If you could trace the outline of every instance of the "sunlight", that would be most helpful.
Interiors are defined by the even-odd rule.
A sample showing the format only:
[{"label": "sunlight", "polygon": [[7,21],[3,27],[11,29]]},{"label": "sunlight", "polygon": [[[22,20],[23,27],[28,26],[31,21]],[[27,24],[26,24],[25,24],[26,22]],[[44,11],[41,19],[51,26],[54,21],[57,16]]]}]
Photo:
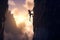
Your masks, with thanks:
[{"label": "sunlight", "polygon": [[26,20],[26,17],[22,15],[19,15],[15,16],[14,14],[14,18],[17,26],[18,28],[18,25]]}]

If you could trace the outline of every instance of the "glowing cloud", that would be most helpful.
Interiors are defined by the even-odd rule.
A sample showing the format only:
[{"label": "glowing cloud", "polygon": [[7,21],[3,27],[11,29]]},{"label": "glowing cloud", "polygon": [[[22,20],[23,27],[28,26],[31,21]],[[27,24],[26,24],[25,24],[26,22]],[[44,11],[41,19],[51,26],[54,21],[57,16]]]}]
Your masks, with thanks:
[{"label": "glowing cloud", "polygon": [[9,0],[8,3],[8,4],[14,6],[12,5],[16,5],[15,4],[13,0]]},{"label": "glowing cloud", "polygon": [[11,10],[11,14],[16,15],[18,15],[19,12],[18,8],[15,8]]},{"label": "glowing cloud", "polygon": [[[20,4],[18,3],[18,0],[9,0],[9,1],[8,3],[11,10],[10,11],[11,11],[11,14],[13,14],[14,20],[15,20],[16,25],[17,25],[16,30],[13,31],[13,33],[11,33],[10,35],[6,35],[9,36],[9,39],[11,36],[14,36],[12,37],[12,40],[16,40],[17,37],[17,40],[19,39],[19,40],[22,40],[24,39],[27,40],[28,39],[28,40],[32,40],[34,32],[33,32],[33,16],[31,16],[31,21],[29,20],[30,17],[29,16],[28,10],[33,10],[34,7],[34,0],[26,0],[26,1],[24,0],[25,1],[24,7],[22,3]],[[21,3],[23,0],[19,0]],[[14,35],[16,31],[16,33],[18,33],[18,34]],[[10,30],[12,30],[12,27],[14,27],[12,26],[11,29],[9,28]],[[30,12],[33,14],[33,11]],[[8,30],[8,28],[6,28]],[[21,35],[21,33],[23,34]],[[7,31],[10,32],[10,31]],[[18,5],[16,6],[16,5]],[[20,32],[20,31],[22,31]],[[18,35],[18,34],[20,34]],[[10,36],[10,35],[12,35]],[[14,37],[16,37],[14,38]],[[19,4],[19,5],[18,4]],[[11,7],[12,6],[12,7]],[[19,29],[19,30],[18,30]],[[14,34],[13,34],[14,33]],[[7,37],[8,38],[8,37]],[[7,40],[8,40],[8,39]]]},{"label": "glowing cloud", "polygon": [[25,7],[29,10],[33,10],[34,6],[34,0],[26,0],[24,7]]},{"label": "glowing cloud", "polygon": [[18,28],[20,26],[18,25],[22,23],[26,20],[25,16],[21,15],[17,16],[14,15],[15,20]]}]

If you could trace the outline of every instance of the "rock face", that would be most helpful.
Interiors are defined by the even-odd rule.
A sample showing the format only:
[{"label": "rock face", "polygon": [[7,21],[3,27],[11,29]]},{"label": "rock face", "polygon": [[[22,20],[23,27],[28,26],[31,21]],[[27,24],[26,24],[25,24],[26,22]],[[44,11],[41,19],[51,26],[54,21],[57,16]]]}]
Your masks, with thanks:
[{"label": "rock face", "polygon": [[5,15],[6,11],[8,8],[8,0],[0,0],[0,40],[3,40],[4,36],[3,34],[4,30],[3,23],[4,25],[5,19]]},{"label": "rock face", "polygon": [[34,40],[56,40],[60,38],[56,36],[60,36],[60,31],[59,33],[60,28],[59,30],[60,26],[59,28],[60,24],[58,27],[58,23],[59,25],[60,23],[59,19],[60,21],[59,17],[60,18],[59,14],[60,16],[59,12],[60,14],[59,10],[60,8],[59,4],[60,5],[59,1],[60,3],[60,1],[56,0],[35,0],[34,14],[34,23],[33,21],[34,25],[35,28],[34,29],[35,33]]}]

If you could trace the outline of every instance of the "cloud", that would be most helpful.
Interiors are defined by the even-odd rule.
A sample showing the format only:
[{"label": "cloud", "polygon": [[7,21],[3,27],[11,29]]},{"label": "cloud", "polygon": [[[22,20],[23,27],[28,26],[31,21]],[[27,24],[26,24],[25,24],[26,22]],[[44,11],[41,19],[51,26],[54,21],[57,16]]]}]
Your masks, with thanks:
[{"label": "cloud", "polygon": [[4,32],[4,40],[12,40],[13,39],[13,35],[10,33]]},{"label": "cloud", "polygon": [[15,6],[15,2],[13,0],[9,0],[8,3],[8,4],[13,6],[14,4]]},{"label": "cloud", "polygon": [[[6,19],[6,21],[5,21],[5,29],[4,29],[4,40],[27,40],[27,39],[29,40],[32,39],[33,36],[33,32],[32,31],[33,31],[33,28],[32,28],[33,25],[29,22],[26,21],[26,23],[23,24],[23,23],[20,23],[20,26],[18,27],[13,26],[13,24],[15,25],[13,22],[15,22],[13,20],[11,14],[8,13],[8,15],[6,16],[7,19]],[[21,27],[21,29],[19,27]],[[27,32],[26,30],[28,30]],[[24,33],[25,31],[26,33]],[[24,28],[22,29],[22,28]],[[25,29],[26,29],[26,30]]]},{"label": "cloud", "polygon": [[34,6],[34,0],[26,0],[25,3],[24,7],[25,7],[29,10],[33,10]]},{"label": "cloud", "polygon": [[[16,25],[12,22],[15,22],[11,20],[13,20],[10,14],[7,16],[6,19],[7,17],[6,21],[4,34],[4,40],[28,40],[26,39],[30,40],[31,39],[32,40],[33,34],[32,30],[33,31],[32,25],[33,26],[31,23],[27,22],[26,21],[26,25],[21,23],[19,27],[21,27],[21,28],[21,29],[14,26],[13,25],[13,24]],[[18,14],[19,12],[26,15],[27,11],[27,9],[30,10],[28,9],[32,10],[34,6],[34,1],[32,0],[26,0],[23,8],[22,5],[19,5],[20,8],[21,6],[20,10],[17,6],[17,8],[15,7],[16,8],[13,7],[11,11],[13,11],[11,12],[15,14],[13,15],[20,15]],[[14,4],[16,3],[12,0],[9,0],[8,5],[9,3],[10,8],[12,6],[16,6],[18,4]],[[22,28],[26,28],[28,30],[30,30],[30,32],[25,33],[21,32],[26,30],[22,29]],[[9,16],[9,15],[10,15],[10,19]],[[26,11],[25,9],[26,7]],[[27,28],[27,27],[28,27],[29,28]]]},{"label": "cloud", "polygon": [[18,8],[13,8],[11,11],[11,13],[17,15],[19,12]]},{"label": "cloud", "polygon": [[[9,33],[8,31],[7,33],[5,29],[4,36],[4,40],[28,40],[26,39],[31,40],[32,40],[33,36],[34,35],[29,32],[30,33],[23,33],[19,30],[21,30],[20,28],[17,32],[17,27],[14,32],[12,29],[13,28],[9,29],[13,31],[13,33],[9,31]],[[7,27],[7,29],[8,29],[8,28]],[[22,28],[22,30],[23,30],[23,29]]]}]

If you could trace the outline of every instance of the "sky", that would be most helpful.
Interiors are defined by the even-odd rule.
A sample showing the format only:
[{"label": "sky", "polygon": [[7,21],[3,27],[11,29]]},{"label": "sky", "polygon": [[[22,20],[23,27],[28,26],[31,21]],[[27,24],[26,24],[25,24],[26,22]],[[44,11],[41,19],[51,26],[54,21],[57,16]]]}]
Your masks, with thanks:
[{"label": "sky", "polygon": [[17,8],[21,11],[22,10],[27,10],[25,9],[30,10],[32,10],[34,6],[34,0],[9,0],[8,2],[9,6],[9,10],[11,10],[15,8]]},{"label": "sky", "polygon": [[[10,12],[11,10],[11,15],[12,13],[15,18],[16,19],[18,15],[21,16],[22,15],[27,18],[27,21],[29,19],[29,15],[28,10],[33,10],[34,4],[34,0],[10,0],[8,1],[9,7]],[[19,18],[18,17],[18,19],[19,19]]]},{"label": "sky", "polygon": [[[8,0],[8,5],[9,5],[9,8],[8,9],[11,11],[11,14],[6,14],[6,17],[7,18],[5,22],[4,40],[27,40],[28,39],[28,40],[32,40],[33,36],[34,33],[33,33],[33,25],[32,22],[29,21],[29,14],[28,14],[28,10],[33,10],[33,7],[34,7],[34,0]],[[16,27],[14,26],[14,21],[12,21],[14,17],[16,24],[19,24],[18,27]],[[12,18],[12,15],[11,14],[13,14],[13,18]],[[23,20],[24,17],[25,19]],[[21,17],[23,17],[21,18]],[[22,31],[20,32],[20,31]],[[22,19],[22,20],[21,20]],[[20,20],[20,21],[19,20]],[[20,24],[19,23],[20,23]],[[25,32],[26,32],[26,33]]]}]

